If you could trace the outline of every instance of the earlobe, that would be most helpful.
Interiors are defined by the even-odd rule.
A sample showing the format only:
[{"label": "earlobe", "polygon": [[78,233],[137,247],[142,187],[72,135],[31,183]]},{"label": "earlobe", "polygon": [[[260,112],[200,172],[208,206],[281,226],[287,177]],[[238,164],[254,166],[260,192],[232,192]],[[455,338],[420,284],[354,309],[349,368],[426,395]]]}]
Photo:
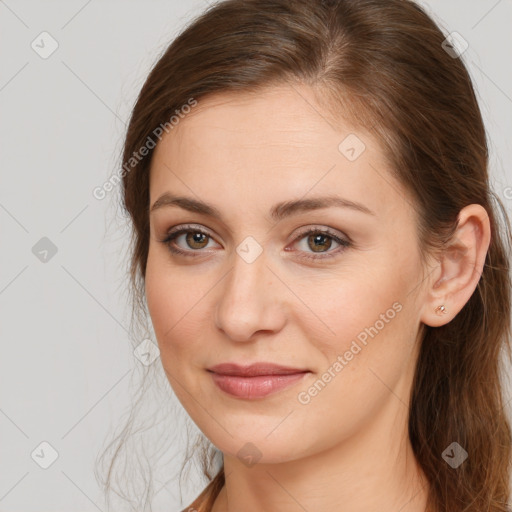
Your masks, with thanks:
[{"label": "earlobe", "polygon": [[475,291],[482,273],[491,238],[489,217],[486,211],[481,205],[473,204],[467,206],[460,211],[458,219],[459,223],[453,237],[441,255],[439,261],[441,272],[436,274],[436,279],[432,281],[426,295],[421,321],[427,325],[434,327],[442,326],[450,322],[461,310]]},{"label": "earlobe", "polygon": [[444,305],[444,304],[437,306],[434,310],[435,313],[441,316],[448,313]]}]

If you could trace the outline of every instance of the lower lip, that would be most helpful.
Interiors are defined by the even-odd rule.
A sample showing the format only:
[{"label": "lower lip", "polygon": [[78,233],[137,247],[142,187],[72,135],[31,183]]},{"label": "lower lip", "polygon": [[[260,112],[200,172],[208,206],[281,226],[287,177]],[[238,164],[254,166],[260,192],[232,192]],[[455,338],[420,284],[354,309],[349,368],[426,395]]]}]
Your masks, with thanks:
[{"label": "lower lip", "polygon": [[212,372],[212,378],[216,385],[223,391],[235,397],[247,399],[255,399],[264,397],[277,392],[288,387],[304,378],[304,376],[310,372],[282,375],[266,375],[251,377],[244,377],[218,374]]}]

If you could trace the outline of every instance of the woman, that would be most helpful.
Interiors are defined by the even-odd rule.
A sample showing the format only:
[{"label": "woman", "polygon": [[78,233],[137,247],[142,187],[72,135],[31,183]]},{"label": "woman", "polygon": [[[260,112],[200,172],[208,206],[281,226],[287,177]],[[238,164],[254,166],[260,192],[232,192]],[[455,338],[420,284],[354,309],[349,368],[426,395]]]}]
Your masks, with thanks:
[{"label": "woman", "polygon": [[134,107],[124,147],[124,205],[134,226],[132,282],[147,305],[168,382],[192,420],[211,443],[211,453],[221,454],[221,465],[207,487],[186,510],[222,512],[283,511],[506,511],[510,496],[511,432],[505,409],[501,354],[510,354],[510,224],[505,214],[502,226],[496,211],[501,202],[489,188],[486,134],[475,93],[455,39],[447,37],[418,5],[408,0],[228,0],[211,7],[176,38],[151,71]]}]

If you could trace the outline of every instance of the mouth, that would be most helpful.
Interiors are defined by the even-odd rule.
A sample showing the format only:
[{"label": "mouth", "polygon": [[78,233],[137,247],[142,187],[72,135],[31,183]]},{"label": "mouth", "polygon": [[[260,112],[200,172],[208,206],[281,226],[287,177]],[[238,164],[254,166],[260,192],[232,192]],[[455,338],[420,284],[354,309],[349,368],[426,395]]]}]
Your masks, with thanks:
[{"label": "mouth", "polygon": [[219,389],[231,396],[244,399],[256,399],[265,397],[269,395],[285,389],[303,379],[308,374],[312,372],[307,369],[290,367],[278,365],[271,363],[257,363],[246,366],[230,363],[225,363],[209,368],[207,371],[211,373],[212,379]]}]

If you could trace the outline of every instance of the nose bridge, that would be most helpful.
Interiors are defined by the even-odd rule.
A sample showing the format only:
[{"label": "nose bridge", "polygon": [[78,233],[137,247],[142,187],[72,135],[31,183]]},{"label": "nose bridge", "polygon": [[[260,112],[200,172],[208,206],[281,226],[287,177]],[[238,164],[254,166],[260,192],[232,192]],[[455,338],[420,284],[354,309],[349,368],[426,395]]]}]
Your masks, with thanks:
[{"label": "nose bridge", "polygon": [[253,236],[246,236],[235,248],[235,253],[232,259],[233,267],[228,279],[230,291],[238,298],[244,300],[244,297],[250,297],[257,298],[258,293],[257,289],[271,274],[267,266],[269,262],[268,251],[265,251],[263,245],[256,240]]},{"label": "nose bridge", "polygon": [[267,274],[268,270],[266,266],[266,262],[264,258],[260,257],[253,262],[249,263],[244,260],[238,255],[233,258],[233,268],[228,277],[226,285],[225,296],[230,296],[232,300],[239,301],[244,301],[248,299],[257,299],[262,289],[267,278]]},{"label": "nose bridge", "polygon": [[277,330],[282,326],[284,321],[283,312],[276,294],[277,289],[274,285],[275,277],[267,266],[269,262],[263,249],[254,239],[247,237],[236,249],[236,254],[233,255],[233,265],[231,270],[225,278],[223,287],[216,306],[216,326],[221,329],[231,338],[238,341],[242,341],[250,339],[253,333],[260,330]]}]

